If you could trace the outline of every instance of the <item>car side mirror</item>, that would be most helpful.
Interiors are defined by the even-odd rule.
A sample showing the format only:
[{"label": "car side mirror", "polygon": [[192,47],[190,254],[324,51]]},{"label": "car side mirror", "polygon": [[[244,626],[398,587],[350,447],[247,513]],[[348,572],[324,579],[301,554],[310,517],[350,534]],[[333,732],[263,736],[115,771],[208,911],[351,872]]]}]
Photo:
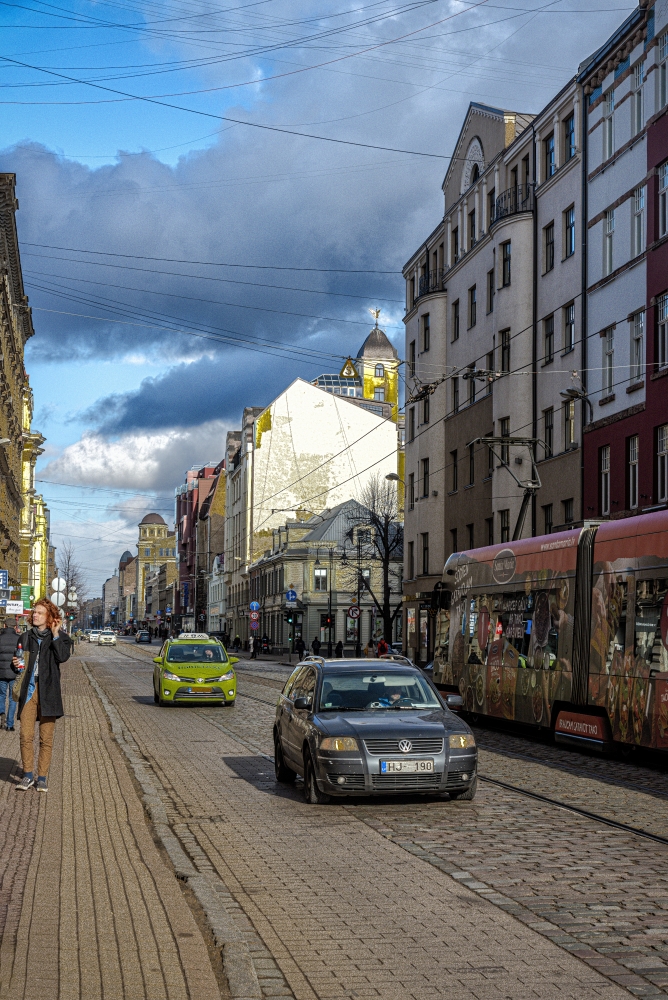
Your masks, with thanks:
[{"label": "car side mirror", "polygon": [[229,656],[228,659],[229,663],[232,665],[238,662],[239,662],[239,658],[234,656]]},{"label": "car side mirror", "polygon": [[153,662],[157,663],[161,663],[162,661],[160,657],[154,657],[153,660]]},{"label": "car side mirror", "polygon": [[300,697],[295,699],[294,704],[294,709],[311,709],[312,699],[309,697]]},{"label": "car side mirror", "polygon": [[463,699],[461,695],[455,694],[447,694],[446,697],[446,703],[448,708],[454,711],[461,709],[463,709],[464,705]]}]

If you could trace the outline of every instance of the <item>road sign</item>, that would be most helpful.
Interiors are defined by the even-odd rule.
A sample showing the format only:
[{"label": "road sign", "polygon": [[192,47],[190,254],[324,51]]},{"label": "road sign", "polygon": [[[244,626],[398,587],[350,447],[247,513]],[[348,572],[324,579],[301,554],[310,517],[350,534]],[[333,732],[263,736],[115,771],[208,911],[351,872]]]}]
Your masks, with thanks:
[{"label": "road sign", "polygon": [[252,601],[249,606],[252,612],[256,612],[260,610],[260,604],[256,601]]},{"label": "road sign", "polygon": [[170,614],[172,610],[171,606],[167,606],[166,609],[166,614]]},{"label": "road sign", "polygon": [[251,621],[250,624],[250,628],[253,630],[258,630],[259,628],[259,622],[257,621]]},{"label": "road sign", "polygon": [[51,582],[51,587],[53,591],[57,592],[62,591],[63,593],[66,589],[66,581],[64,578],[56,577]]},{"label": "road sign", "polygon": [[59,591],[59,592],[52,593],[51,598],[53,602],[58,607],[63,607],[65,603],[66,599],[65,594]]},{"label": "road sign", "polygon": [[8,589],[8,570],[0,570],[0,589]]},{"label": "road sign", "polygon": [[348,617],[351,619],[358,619],[360,616],[360,610],[359,606],[353,605],[348,608]]},{"label": "road sign", "polygon": [[297,602],[297,595],[296,590],[290,589],[286,593],[286,600],[289,602]]},{"label": "road sign", "polygon": [[250,613],[250,617],[251,621],[258,621],[260,616],[258,611],[251,611]]},{"label": "road sign", "polygon": [[6,604],[6,613],[9,615],[22,615],[24,610],[23,601],[16,601],[8,600]]}]

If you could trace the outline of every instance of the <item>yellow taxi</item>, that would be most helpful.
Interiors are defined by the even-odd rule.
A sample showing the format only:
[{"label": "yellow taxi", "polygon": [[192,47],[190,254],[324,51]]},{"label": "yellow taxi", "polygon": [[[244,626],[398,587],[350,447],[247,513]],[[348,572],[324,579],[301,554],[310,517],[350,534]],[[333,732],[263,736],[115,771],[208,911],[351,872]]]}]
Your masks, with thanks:
[{"label": "yellow taxi", "polygon": [[177,638],[165,640],[158,656],[154,657],[153,689],[155,703],[161,706],[178,703],[214,702],[223,705],[234,704],[238,684],[233,666],[238,661],[238,657],[228,656],[224,647],[217,639],[212,639],[205,633],[181,633]]}]

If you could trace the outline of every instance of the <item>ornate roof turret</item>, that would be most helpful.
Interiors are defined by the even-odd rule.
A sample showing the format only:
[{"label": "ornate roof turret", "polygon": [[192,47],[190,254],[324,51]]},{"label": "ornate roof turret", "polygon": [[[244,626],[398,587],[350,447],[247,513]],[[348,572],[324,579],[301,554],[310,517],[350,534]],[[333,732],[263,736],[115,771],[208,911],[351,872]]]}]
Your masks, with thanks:
[{"label": "ornate roof turret", "polygon": [[391,343],[383,330],[378,327],[378,320],[381,309],[369,310],[375,318],[375,325],[366,339],[359,351],[357,356],[357,360],[367,359],[371,360],[382,359],[398,360],[398,353]]}]

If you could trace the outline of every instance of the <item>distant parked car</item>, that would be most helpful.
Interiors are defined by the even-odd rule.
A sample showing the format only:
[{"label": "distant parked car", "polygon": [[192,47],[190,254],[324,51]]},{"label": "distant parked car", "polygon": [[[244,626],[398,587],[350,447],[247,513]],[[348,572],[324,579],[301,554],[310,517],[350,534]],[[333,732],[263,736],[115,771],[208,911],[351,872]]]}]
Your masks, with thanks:
[{"label": "distant parked car", "polygon": [[97,629],[94,629],[90,631],[88,638],[91,643],[97,643],[100,633],[101,635],[101,630]]},{"label": "distant parked car", "polygon": [[146,630],[141,630],[136,633],[135,639],[135,643],[146,643],[151,644],[151,638],[150,633]]}]

